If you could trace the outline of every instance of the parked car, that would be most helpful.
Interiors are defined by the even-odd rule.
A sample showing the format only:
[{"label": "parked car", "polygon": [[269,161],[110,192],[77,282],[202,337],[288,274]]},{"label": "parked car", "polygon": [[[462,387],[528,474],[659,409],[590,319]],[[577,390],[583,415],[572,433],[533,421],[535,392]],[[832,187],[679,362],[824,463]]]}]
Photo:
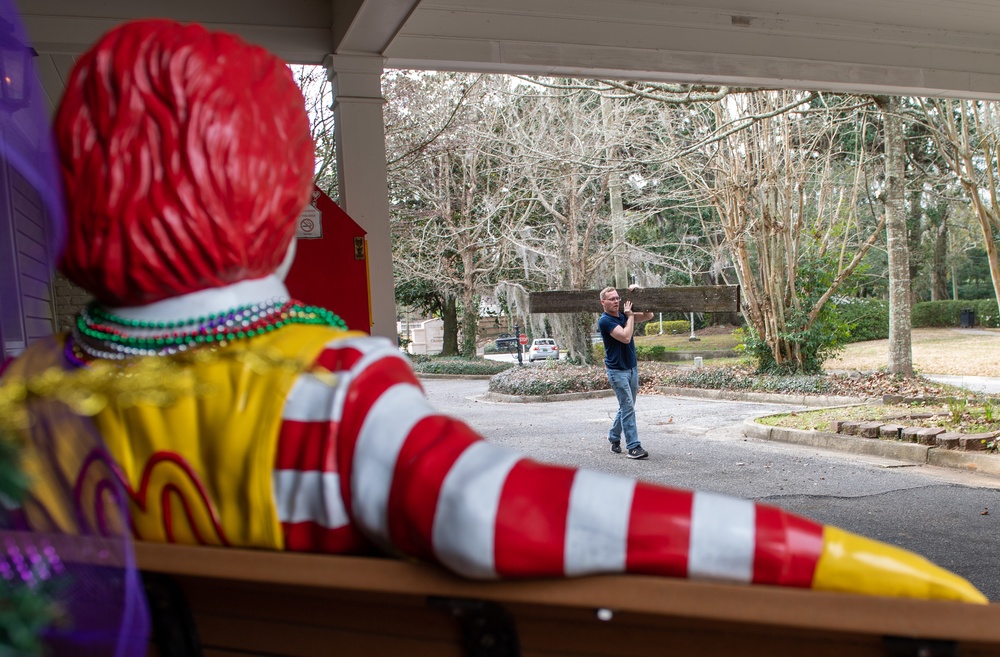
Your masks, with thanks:
[{"label": "parked car", "polygon": [[529,362],[533,362],[536,360],[552,359],[559,360],[559,347],[553,338],[538,338],[533,341],[527,353]]}]

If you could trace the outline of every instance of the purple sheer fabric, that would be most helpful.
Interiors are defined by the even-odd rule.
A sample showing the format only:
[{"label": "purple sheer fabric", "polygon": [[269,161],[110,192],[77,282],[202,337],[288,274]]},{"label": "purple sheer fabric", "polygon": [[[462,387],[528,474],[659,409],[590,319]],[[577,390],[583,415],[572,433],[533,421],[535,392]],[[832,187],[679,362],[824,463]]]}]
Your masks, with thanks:
[{"label": "purple sheer fabric", "polygon": [[59,178],[54,138],[48,121],[47,102],[35,68],[35,53],[32,49],[22,22],[11,0],[0,0],[0,155],[24,177],[30,185],[40,192],[47,211],[50,255],[54,257],[61,251],[65,231],[62,187]]},{"label": "purple sheer fabric", "polygon": [[[140,657],[148,651],[149,616],[130,538],[126,496],[110,468],[87,467],[96,459],[105,465],[111,461],[90,419],[76,414],[57,401],[36,400],[28,406],[34,418],[30,433],[31,443],[26,452],[34,471],[46,473],[44,487],[33,489],[16,518],[19,529],[0,530],[0,543],[4,551],[0,566],[9,581],[53,594],[64,615],[41,634],[47,655],[58,657]],[[56,530],[57,526],[72,530],[66,533]]]},{"label": "purple sheer fabric", "polygon": [[[50,525],[45,532],[29,529],[24,513],[3,514],[0,522],[0,585],[53,593],[64,614],[41,634],[47,655],[137,657],[147,654],[149,617],[141,582],[136,568],[127,515],[126,498],[117,483],[105,485],[102,506],[107,521],[101,529],[80,521],[85,514],[74,494],[74,481],[51,481],[55,494],[48,497],[35,515],[76,519],[79,533],[58,533]],[[65,213],[52,133],[47,117],[46,101],[35,70],[34,57],[21,19],[11,0],[0,0],[0,166],[10,166],[40,193],[46,212],[49,263],[55,263],[63,245]],[[72,473],[74,459],[81,463],[96,451],[104,453],[102,439],[89,421],[53,402],[43,402],[31,409],[35,413],[30,448],[42,462],[55,459],[54,446],[58,440],[60,465]],[[0,230],[9,230],[13,219],[9,213],[0,213]],[[0,307],[0,313],[19,312],[15,309]]]}]

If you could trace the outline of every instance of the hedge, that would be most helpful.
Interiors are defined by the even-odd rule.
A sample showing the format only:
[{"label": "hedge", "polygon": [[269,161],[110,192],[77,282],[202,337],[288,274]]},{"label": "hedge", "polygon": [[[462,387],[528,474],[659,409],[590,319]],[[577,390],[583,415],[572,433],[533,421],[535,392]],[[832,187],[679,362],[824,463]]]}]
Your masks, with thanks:
[{"label": "hedge", "polygon": [[647,336],[660,334],[662,325],[662,333],[667,334],[678,334],[690,332],[690,320],[677,320],[665,321],[662,322],[656,321],[650,321],[645,325],[644,334]]},{"label": "hedge", "polygon": [[879,299],[848,299],[834,305],[835,312],[839,320],[849,325],[850,329],[847,343],[881,339],[887,339],[889,334],[888,315],[888,301]]},{"label": "hedge", "polygon": [[[1000,327],[1000,313],[995,299],[982,299],[978,300],[947,300],[927,302],[920,302],[914,305],[911,312],[912,328],[947,327],[957,327],[961,325],[961,312],[966,309],[972,309],[974,313],[974,325],[993,328]],[[888,338],[888,301],[876,299],[853,299],[834,305],[839,319],[853,326],[850,333],[849,342],[854,342]]]},{"label": "hedge", "polygon": [[450,357],[419,355],[411,355],[410,358],[414,372],[429,374],[471,375],[494,375],[516,366],[514,362],[487,360],[479,358]]},{"label": "hedge", "polygon": [[961,320],[961,312],[966,309],[971,309],[974,313],[974,325],[995,328],[1000,326],[1000,313],[995,299],[981,299],[979,300],[950,300],[942,301],[922,302],[915,304],[912,313],[912,324],[914,328],[960,326]]}]

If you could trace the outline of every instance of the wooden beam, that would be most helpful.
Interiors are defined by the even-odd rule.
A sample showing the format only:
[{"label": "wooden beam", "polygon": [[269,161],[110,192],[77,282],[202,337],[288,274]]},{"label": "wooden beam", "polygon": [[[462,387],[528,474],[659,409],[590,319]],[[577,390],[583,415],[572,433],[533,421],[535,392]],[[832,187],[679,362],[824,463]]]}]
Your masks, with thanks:
[{"label": "wooden beam", "polygon": [[[740,311],[740,287],[736,286],[682,286],[617,290],[623,302],[630,299],[633,303],[633,310],[637,312],[716,312],[735,313]],[[599,290],[530,292],[529,297],[529,313],[543,313],[602,312]]]}]

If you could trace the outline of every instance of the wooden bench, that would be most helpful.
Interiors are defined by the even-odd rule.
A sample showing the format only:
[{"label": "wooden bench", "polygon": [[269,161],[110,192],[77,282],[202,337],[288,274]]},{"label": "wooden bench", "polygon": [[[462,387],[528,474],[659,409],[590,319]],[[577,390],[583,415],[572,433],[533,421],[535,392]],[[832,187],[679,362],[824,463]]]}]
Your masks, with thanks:
[{"label": "wooden bench", "polygon": [[1000,655],[1000,607],[845,595],[772,587],[742,586],[639,576],[602,576],[577,579],[506,582],[469,582],[431,566],[390,559],[331,556],[140,543],[136,547],[137,559],[146,579],[159,642],[149,653],[163,657],[203,654],[207,657],[263,656],[497,656],[614,655],[618,656],[737,655],[742,657],[786,655],[916,655]]}]

